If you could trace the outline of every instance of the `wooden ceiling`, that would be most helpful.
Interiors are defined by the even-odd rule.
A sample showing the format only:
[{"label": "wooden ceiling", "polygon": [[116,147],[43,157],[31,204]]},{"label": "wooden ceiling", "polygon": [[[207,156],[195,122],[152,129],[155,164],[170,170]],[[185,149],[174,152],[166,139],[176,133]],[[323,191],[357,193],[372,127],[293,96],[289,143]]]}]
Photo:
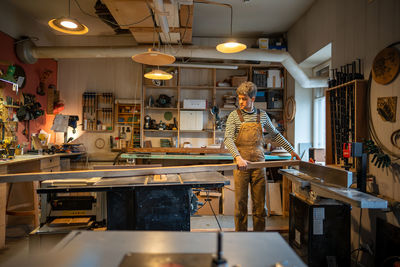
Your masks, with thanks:
[{"label": "wooden ceiling", "polygon": [[[171,1],[164,1],[164,7],[168,22],[169,28],[169,33],[167,37],[162,33],[158,19],[157,12],[152,1],[138,0],[101,0],[107,6],[111,13],[122,29],[129,29],[136,40],[139,44],[150,44],[158,41],[158,36],[154,33],[158,33],[163,43],[168,43],[175,44],[181,41],[184,44],[190,44],[192,40],[193,9],[193,5],[185,5],[171,4]],[[150,13],[149,6],[153,11],[157,26],[155,29],[153,20]],[[144,20],[138,23],[134,23],[143,19]]]}]

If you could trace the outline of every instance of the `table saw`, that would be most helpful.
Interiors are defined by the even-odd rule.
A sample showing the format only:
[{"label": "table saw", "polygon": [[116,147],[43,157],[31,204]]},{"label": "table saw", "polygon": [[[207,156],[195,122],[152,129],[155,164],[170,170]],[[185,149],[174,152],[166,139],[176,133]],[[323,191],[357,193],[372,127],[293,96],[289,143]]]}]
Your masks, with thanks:
[{"label": "table saw", "polygon": [[[205,189],[222,187],[230,183],[220,172],[195,172],[191,173],[156,175],[144,175],[128,177],[108,178],[96,178],[49,180],[42,182],[42,187],[36,191],[42,195],[42,223],[64,215],[93,216],[93,211],[97,211],[94,215],[97,221],[106,220],[107,230],[163,230],[190,231],[190,219],[191,211],[197,207],[192,192],[194,188],[201,188]],[[59,207],[60,199],[56,196],[61,193],[63,201],[68,201],[62,193],[89,192],[96,193],[96,202],[93,202],[96,207],[89,207],[87,211],[77,209],[73,210],[63,210]],[[78,201],[77,197],[72,196],[70,201]],[[80,203],[89,201],[80,197]],[[67,209],[73,205],[65,205]],[[58,203],[58,206],[53,203]],[[55,208],[57,206],[57,213]]]}]

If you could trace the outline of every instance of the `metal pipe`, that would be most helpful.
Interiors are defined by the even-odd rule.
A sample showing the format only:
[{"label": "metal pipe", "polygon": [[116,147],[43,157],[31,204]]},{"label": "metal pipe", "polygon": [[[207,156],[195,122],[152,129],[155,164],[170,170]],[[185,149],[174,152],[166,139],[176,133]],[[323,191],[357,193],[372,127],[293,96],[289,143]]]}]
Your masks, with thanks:
[{"label": "metal pipe", "polygon": [[[239,53],[231,54],[226,54],[216,51],[214,47],[183,46],[183,47],[174,46],[172,47],[167,47],[164,52],[172,54],[176,57],[186,57],[204,59],[216,59],[254,61],[259,61],[276,62],[281,63],[295,80],[304,88],[311,88],[328,87],[326,78],[309,78],[288,52],[279,50],[248,49]],[[126,58],[136,54],[146,52],[150,46],[132,46],[110,47],[87,47],[83,46],[75,47],[36,47],[28,41],[17,43],[17,54],[20,60],[26,63],[33,63],[40,58]]]}]

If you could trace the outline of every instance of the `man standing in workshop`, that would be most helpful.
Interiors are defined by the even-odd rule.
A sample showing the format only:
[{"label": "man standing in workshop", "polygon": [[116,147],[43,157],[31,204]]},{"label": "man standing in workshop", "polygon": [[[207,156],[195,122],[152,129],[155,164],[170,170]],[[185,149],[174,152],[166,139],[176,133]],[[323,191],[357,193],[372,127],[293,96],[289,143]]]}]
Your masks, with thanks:
[{"label": "man standing in workshop", "polygon": [[251,194],[253,205],[252,211],[253,217],[253,227],[254,231],[265,231],[265,203],[266,181],[265,168],[259,169],[247,169],[248,162],[256,162],[265,161],[264,152],[264,145],[263,128],[273,136],[273,140],[291,153],[292,158],[300,159],[290,144],[275,128],[266,112],[254,107],[257,90],[256,84],[250,82],[244,82],[236,90],[239,102],[239,108],[231,112],[227,120],[224,142],[233,157],[235,162],[238,166],[238,170],[234,170],[235,196],[235,231],[247,231],[247,216],[248,184],[250,184]]}]

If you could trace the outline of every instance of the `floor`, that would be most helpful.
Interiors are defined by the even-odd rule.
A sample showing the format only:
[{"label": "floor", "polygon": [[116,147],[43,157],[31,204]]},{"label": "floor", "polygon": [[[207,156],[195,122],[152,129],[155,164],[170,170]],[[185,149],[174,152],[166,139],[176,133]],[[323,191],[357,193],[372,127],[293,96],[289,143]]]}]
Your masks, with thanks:
[{"label": "floor", "polygon": [[[32,229],[25,225],[20,225],[18,226],[8,227],[6,237],[6,248],[1,250],[0,251],[0,266],[15,258],[26,257],[29,253],[29,234]],[[234,220],[233,216],[216,215],[216,219],[214,216],[191,216],[191,231],[196,232],[218,231],[219,229],[218,222],[223,231],[234,231]],[[266,231],[277,231],[281,233],[285,240],[287,239],[288,225],[288,217],[278,216],[272,216],[267,218],[266,223]],[[252,229],[252,219],[250,215],[248,221],[250,232]]]}]

